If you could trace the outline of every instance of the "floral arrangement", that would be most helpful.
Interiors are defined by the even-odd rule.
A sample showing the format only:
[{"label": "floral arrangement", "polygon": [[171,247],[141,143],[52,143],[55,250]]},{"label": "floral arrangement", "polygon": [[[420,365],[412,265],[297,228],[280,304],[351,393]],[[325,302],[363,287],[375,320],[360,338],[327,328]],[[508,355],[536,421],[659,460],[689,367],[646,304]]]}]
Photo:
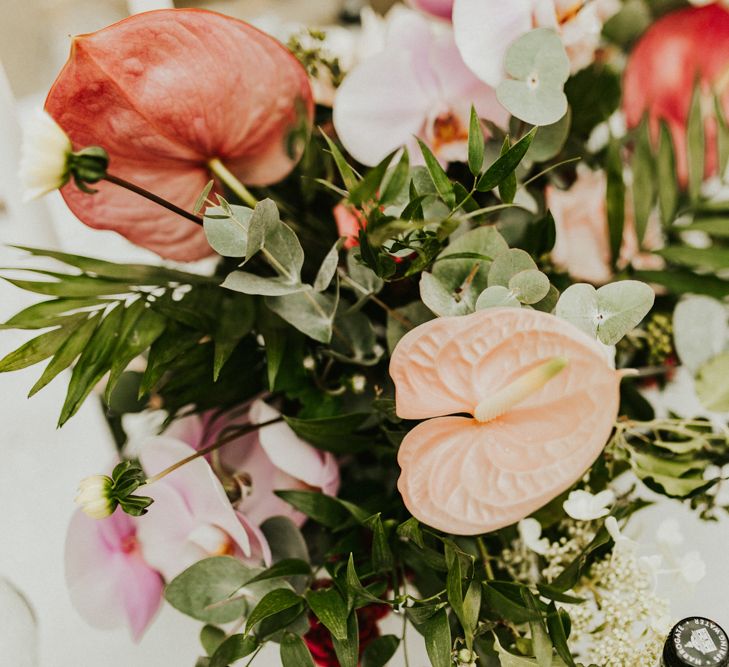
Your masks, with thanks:
[{"label": "floral arrangement", "polygon": [[[1,372],[47,362],[31,395],[72,367],[58,425],[70,420],[90,394],[103,402],[120,453],[107,470],[82,481],[68,535],[66,567],[70,596],[91,624],[126,625],[139,640],[164,601],[202,623],[200,667],[252,663],[265,642],[278,642],[283,666],[382,667],[402,648],[409,626],[422,635],[432,667],[488,665],[655,665],[672,617],[654,582],[665,573],[696,583],[705,569],[698,553],[684,550],[675,521],[661,523],[652,555],[625,534],[632,515],[661,495],[690,506],[702,520],[714,520],[729,504],[722,486],[729,458],[729,332],[726,303],[729,292],[729,200],[722,181],[729,158],[729,13],[722,3],[657,0],[413,0],[382,17],[365,10],[359,28],[289,30],[285,44],[241,21],[203,10],[146,12],[73,41],[71,54],[28,137],[21,171],[30,197],[58,189],[73,213],[90,227],[115,231],[163,258],[155,265],[119,264],[57,251],[23,248],[36,262],[3,275],[13,284],[43,297],[3,325],[33,332],[29,341],[0,361]],[[387,616],[401,620],[401,634],[382,634],[378,624]]]}]

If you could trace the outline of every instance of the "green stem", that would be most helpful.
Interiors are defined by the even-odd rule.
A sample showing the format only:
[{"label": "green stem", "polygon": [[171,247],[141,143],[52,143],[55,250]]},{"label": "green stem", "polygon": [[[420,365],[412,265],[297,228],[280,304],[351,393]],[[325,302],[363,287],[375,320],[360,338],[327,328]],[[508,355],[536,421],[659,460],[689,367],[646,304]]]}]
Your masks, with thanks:
[{"label": "green stem", "polygon": [[258,201],[250,192],[228,168],[217,158],[213,158],[208,162],[208,166],[212,173],[220,179],[240,200],[254,209]]},{"label": "green stem", "polygon": [[412,329],[416,326],[410,320],[393,309],[375,295],[353,279],[340,268],[339,273],[342,280],[356,290],[367,297],[394,319],[399,322],[407,329]]},{"label": "green stem", "polygon": [[270,425],[283,421],[283,417],[278,417],[271,420],[258,424],[249,424],[235,429],[233,433],[221,438],[211,445],[197,451],[193,454],[179,461],[153,476],[146,479],[143,485],[149,485],[161,479],[190,462],[204,456],[249,433]]},{"label": "green stem", "polygon": [[479,536],[477,539],[477,543],[479,551],[484,563],[484,569],[487,580],[491,580],[495,579],[493,570],[491,566],[490,560],[490,556],[483,537]]},{"label": "green stem", "polygon": [[261,644],[255,651],[248,662],[246,663],[245,667],[250,667],[255,659],[263,648],[264,644]]}]

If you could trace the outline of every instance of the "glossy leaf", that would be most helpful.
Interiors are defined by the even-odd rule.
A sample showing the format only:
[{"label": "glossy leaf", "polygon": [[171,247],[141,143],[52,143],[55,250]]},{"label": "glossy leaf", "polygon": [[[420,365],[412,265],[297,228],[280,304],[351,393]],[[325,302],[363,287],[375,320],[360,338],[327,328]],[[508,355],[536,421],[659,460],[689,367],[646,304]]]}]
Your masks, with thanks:
[{"label": "glossy leaf", "polygon": [[486,171],[481,177],[477,184],[477,190],[481,192],[487,192],[497,187],[510,175],[514,172],[528,151],[537,132],[537,128],[534,127],[516,143],[504,154],[499,157]]}]

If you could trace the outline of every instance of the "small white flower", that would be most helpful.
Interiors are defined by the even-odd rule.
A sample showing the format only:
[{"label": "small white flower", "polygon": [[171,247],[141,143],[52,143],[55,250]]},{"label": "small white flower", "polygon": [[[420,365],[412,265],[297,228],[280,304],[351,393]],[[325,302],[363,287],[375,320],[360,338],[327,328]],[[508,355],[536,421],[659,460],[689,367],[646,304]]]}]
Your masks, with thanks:
[{"label": "small white flower", "polygon": [[549,547],[549,540],[546,538],[540,538],[542,530],[539,521],[533,518],[528,518],[521,520],[518,524],[518,530],[520,538],[526,547],[537,554],[544,555]]},{"label": "small white flower", "polygon": [[353,393],[360,394],[364,392],[367,384],[367,380],[365,376],[361,374],[356,374],[351,377],[351,385]]},{"label": "small white flower", "polygon": [[689,584],[696,584],[702,580],[706,574],[706,565],[699,552],[694,550],[689,552],[679,559],[678,564],[679,573],[684,580]]},{"label": "small white flower", "polygon": [[595,495],[585,490],[575,490],[570,493],[568,499],[564,501],[563,506],[566,513],[573,519],[583,521],[590,521],[609,515],[609,506],[615,502],[615,495],[612,490],[606,489]]},{"label": "small white flower", "polygon": [[684,541],[684,537],[681,531],[680,526],[678,521],[674,519],[666,519],[660,523],[656,531],[656,540],[659,544],[663,544],[670,547],[679,545]]},{"label": "small white flower", "polygon": [[307,355],[303,360],[303,365],[304,369],[308,371],[312,371],[316,369],[316,361],[313,356]]},{"label": "small white flower", "polygon": [[103,475],[94,475],[85,478],[80,482],[77,495],[75,501],[80,507],[85,514],[94,519],[102,519],[111,515],[115,507],[114,503],[109,499],[109,492],[112,485],[112,481],[110,477]]},{"label": "small white flower", "polygon": [[63,186],[68,178],[68,158],[72,151],[71,140],[47,112],[41,110],[28,124],[25,129],[22,145],[19,174],[24,191],[23,195],[25,202],[34,199]]},{"label": "small white flower", "polygon": [[610,515],[605,521],[604,525],[606,529],[615,543],[616,550],[622,548],[633,549],[637,546],[635,542],[626,536],[622,534],[616,518]]}]

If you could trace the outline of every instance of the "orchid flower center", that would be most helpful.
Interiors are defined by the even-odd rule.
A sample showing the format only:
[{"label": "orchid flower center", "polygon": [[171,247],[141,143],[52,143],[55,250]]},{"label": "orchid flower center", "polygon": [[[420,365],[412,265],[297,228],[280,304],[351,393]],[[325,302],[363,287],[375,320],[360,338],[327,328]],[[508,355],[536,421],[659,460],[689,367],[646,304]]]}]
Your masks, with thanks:
[{"label": "orchid flower center", "polygon": [[556,15],[557,23],[561,26],[575,18],[587,3],[586,0],[578,0],[575,2],[559,2],[556,8]]},{"label": "orchid flower center", "polygon": [[520,376],[514,381],[477,405],[474,411],[474,418],[478,421],[483,423],[488,422],[502,415],[538,391],[548,382],[562,371],[568,365],[568,360],[564,357],[555,357],[542,363]]},{"label": "orchid flower center", "polygon": [[188,540],[200,548],[206,553],[211,556],[233,555],[234,551],[234,547],[233,542],[228,533],[216,526],[211,524],[203,524],[196,527],[188,536]]},{"label": "orchid flower center", "polygon": [[468,132],[467,127],[463,120],[457,113],[450,109],[442,110],[432,115],[427,127],[426,135],[430,142],[434,153],[439,156],[443,149],[448,153],[440,156],[446,159],[451,159],[449,148],[455,144],[459,145],[464,145],[468,138]]},{"label": "orchid flower center", "polygon": [[127,536],[122,539],[120,546],[121,552],[127,555],[134,553],[138,548],[138,541],[136,535],[132,534]]}]

